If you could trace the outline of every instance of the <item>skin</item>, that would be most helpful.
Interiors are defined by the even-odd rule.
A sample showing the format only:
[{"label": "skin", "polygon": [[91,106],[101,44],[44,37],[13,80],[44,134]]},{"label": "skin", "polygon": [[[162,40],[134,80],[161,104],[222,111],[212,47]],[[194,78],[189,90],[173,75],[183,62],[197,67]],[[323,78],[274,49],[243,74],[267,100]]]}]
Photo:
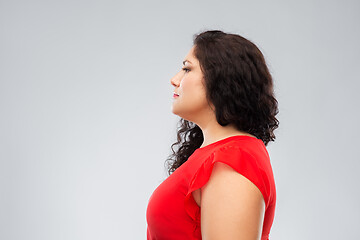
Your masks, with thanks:
[{"label": "skin", "polygon": [[[207,240],[229,239],[250,240],[261,239],[262,228],[265,209],[265,203],[262,195],[260,191],[253,183],[226,164],[218,162],[214,165],[209,181],[201,188],[196,190],[192,193],[194,199],[201,209],[201,227],[202,239]],[[173,99],[172,112],[182,118],[195,123],[201,128],[204,137],[204,141],[201,147],[231,136],[240,135],[254,136],[248,133],[239,131],[232,125],[225,126],[221,126],[216,120],[213,104],[209,103],[206,98],[206,91],[203,80],[203,74],[201,70],[199,62],[194,55],[194,45],[185,57],[183,68],[170,80],[171,84],[175,87],[174,92],[180,96]]]}]

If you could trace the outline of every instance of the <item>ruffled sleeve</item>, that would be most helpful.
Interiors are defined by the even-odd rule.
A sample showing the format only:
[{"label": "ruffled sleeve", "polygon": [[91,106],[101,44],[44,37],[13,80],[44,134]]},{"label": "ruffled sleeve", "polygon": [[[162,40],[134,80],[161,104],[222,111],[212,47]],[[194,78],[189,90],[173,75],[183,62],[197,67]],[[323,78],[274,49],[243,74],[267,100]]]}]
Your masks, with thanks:
[{"label": "ruffled sleeve", "polygon": [[199,222],[200,218],[200,208],[196,203],[192,196],[192,192],[200,188],[206,184],[209,179],[215,162],[221,162],[228,165],[255,184],[261,192],[264,198],[267,209],[269,202],[269,194],[270,189],[267,175],[266,162],[263,158],[255,157],[254,153],[245,150],[237,146],[226,146],[216,150],[202,163],[193,176],[190,182],[189,189],[185,197],[185,210],[194,221]]}]

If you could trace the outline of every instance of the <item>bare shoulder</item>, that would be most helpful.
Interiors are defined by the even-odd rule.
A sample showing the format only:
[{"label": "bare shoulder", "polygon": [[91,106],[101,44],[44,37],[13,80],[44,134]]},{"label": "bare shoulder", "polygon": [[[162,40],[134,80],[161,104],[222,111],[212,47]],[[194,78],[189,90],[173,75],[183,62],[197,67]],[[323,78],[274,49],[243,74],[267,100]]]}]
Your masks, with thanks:
[{"label": "bare shoulder", "polygon": [[265,203],[261,192],[252,182],[225,163],[217,162],[214,165],[209,181],[201,188],[201,197],[200,201],[201,207],[201,227],[202,237],[207,240],[216,239],[260,239],[261,237],[265,208]]}]

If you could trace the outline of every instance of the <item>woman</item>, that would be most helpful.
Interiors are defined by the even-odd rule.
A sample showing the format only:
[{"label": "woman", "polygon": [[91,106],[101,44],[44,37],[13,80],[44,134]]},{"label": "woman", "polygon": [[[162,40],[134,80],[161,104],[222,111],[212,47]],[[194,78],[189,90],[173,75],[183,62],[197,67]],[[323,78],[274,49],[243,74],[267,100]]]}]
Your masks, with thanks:
[{"label": "woman", "polygon": [[[269,156],[265,146],[276,139],[273,131],[278,127],[278,121],[275,116],[278,112],[277,101],[274,97],[272,79],[261,52],[252,42],[238,35],[225,33],[221,31],[207,31],[195,36],[194,43],[183,63],[183,68],[171,80],[171,84],[175,87],[172,112],[180,117],[181,126],[177,134],[178,141],[171,146],[173,153],[168,160],[173,160],[169,165],[169,177],[158,186],[150,198],[147,209],[147,239],[204,239],[208,240],[219,239],[268,239],[275,212],[276,194],[275,184]],[[177,145],[177,151],[172,148]]]}]

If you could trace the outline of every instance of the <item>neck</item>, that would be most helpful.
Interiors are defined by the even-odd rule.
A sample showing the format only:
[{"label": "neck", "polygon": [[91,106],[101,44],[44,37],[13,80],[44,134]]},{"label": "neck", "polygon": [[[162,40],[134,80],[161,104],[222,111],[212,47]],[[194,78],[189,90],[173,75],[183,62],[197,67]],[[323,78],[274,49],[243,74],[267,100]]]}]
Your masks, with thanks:
[{"label": "neck", "polygon": [[209,119],[198,124],[197,125],[201,128],[203,134],[204,140],[201,146],[199,147],[203,147],[217,141],[231,136],[242,135],[250,136],[254,137],[256,137],[246,132],[237,130],[233,125],[222,126],[217,122],[215,117],[212,118],[207,118]]}]

